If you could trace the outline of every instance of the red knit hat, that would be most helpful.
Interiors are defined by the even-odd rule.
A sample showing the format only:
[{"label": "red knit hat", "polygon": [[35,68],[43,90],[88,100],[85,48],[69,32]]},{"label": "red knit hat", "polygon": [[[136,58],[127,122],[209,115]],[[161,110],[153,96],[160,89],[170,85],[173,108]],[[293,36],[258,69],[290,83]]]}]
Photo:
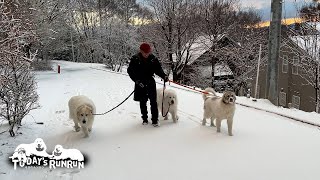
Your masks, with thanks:
[{"label": "red knit hat", "polygon": [[140,50],[144,52],[145,53],[150,53],[151,51],[151,46],[147,43],[142,43],[140,46]]}]

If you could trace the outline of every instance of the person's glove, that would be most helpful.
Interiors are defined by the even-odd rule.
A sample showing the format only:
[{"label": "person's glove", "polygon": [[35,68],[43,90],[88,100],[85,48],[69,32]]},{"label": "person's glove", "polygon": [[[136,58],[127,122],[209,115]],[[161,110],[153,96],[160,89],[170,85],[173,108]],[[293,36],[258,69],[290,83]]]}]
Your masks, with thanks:
[{"label": "person's glove", "polygon": [[165,76],[164,78],[164,82],[168,82],[169,80],[168,76]]},{"label": "person's glove", "polygon": [[136,84],[142,88],[144,88],[145,87],[143,83],[139,80],[138,81],[137,79]]}]

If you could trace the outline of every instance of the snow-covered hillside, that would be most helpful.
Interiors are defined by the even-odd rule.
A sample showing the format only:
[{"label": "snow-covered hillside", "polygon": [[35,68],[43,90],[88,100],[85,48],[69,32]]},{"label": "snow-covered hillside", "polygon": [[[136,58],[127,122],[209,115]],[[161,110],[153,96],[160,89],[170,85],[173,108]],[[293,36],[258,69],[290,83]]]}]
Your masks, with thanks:
[{"label": "snow-covered hillside", "polygon": [[[82,132],[73,132],[73,122],[68,119],[68,112],[67,103],[70,97],[81,94],[89,97],[95,102],[98,113],[106,111],[119,103],[131,93],[134,85],[130,78],[124,74],[107,72],[101,64],[82,64],[60,61],[61,67],[61,75],[54,72],[37,72],[41,109],[32,111],[31,116],[27,116],[23,122],[23,126],[18,130],[23,134],[19,134],[13,139],[6,133],[0,135],[0,180],[22,179],[90,179],[134,180],[162,180],[166,179],[201,180],[211,179],[232,180],[268,180],[272,179],[307,180],[319,179],[320,175],[319,167],[320,157],[320,130],[313,126],[302,124],[274,114],[238,105],[236,111],[234,121],[234,136],[230,137],[227,133],[226,122],[222,123],[222,133],[217,134],[215,128],[201,126],[203,102],[201,95],[180,89],[176,89],[179,100],[179,123],[173,124],[171,120],[161,122],[161,127],[155,128],[150,125],[146,126],[141,125],[139,105],[131,98],[116,110],[104,116],[96,116],[92,134],[89,138],[83,138]],[[47,144],[49,155],[53,151],[54,145],[60,144],[67,148],[75,148],[86,154],[90,160],[84,169],[57,169],[53,170],[45,169],[22,169],[14,170],[8,160],[8,156],[12,154],[16,146],[22,143],[31,143],[38,137],[42,138]],[[8,124],[1,124],[0,133],[8,128]],[[44,123],[44,125],[35,124],[35,121]],[[247,100],[239,98],[242,103]],[[163,86],[159,83],[159,88]]]}]

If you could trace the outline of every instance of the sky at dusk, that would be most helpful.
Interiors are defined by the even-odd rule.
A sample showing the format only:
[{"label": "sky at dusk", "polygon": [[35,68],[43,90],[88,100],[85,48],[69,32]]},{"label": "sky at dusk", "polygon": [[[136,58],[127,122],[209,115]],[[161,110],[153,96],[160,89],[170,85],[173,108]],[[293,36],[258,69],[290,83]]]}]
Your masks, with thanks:
[{"label": "sky at dusk", "polygon": [[[242,7],[246,8],[250,7],[256,9],[261,15],[263,20],[269,20],[270,18],[270,14],[271,0],[240,0]],[[282,11],[283,11],[282,17],[285,18],[295,17],[298,16],[298,9],[301,8],[302,5],[312,2],[312,0],[283,0],[283,7]]]},{"label": "sky at dusk", "polygon": [[[263,20],[269,20],[270,18],[270,14],[271,0],[239,0],[241,4],[241,7],[245,9],[248,8],[252,8],[258,11],[262,17]],[[312,0],[283,0],[283,13],[282,17],[285,18],[295,17],[298,16],[298,9],[304,4],[306,4],[312,2]],[[143,3],[143,0],[137,0],[138,2]]]}]

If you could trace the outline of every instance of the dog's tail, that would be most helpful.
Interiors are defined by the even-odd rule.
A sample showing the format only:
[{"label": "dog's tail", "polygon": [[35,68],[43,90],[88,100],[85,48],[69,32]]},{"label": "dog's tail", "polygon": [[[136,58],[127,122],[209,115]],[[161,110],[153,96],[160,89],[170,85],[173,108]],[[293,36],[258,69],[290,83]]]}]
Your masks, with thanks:
[{"label": "dog's tail", "polygon": [[216,96],[216,93],[213,88],[208,88],[210,87],[207,88],[203,91],[207,93],[203,93],[203,95],[202,95],[204,100],[205,100],[210,96]]}]

